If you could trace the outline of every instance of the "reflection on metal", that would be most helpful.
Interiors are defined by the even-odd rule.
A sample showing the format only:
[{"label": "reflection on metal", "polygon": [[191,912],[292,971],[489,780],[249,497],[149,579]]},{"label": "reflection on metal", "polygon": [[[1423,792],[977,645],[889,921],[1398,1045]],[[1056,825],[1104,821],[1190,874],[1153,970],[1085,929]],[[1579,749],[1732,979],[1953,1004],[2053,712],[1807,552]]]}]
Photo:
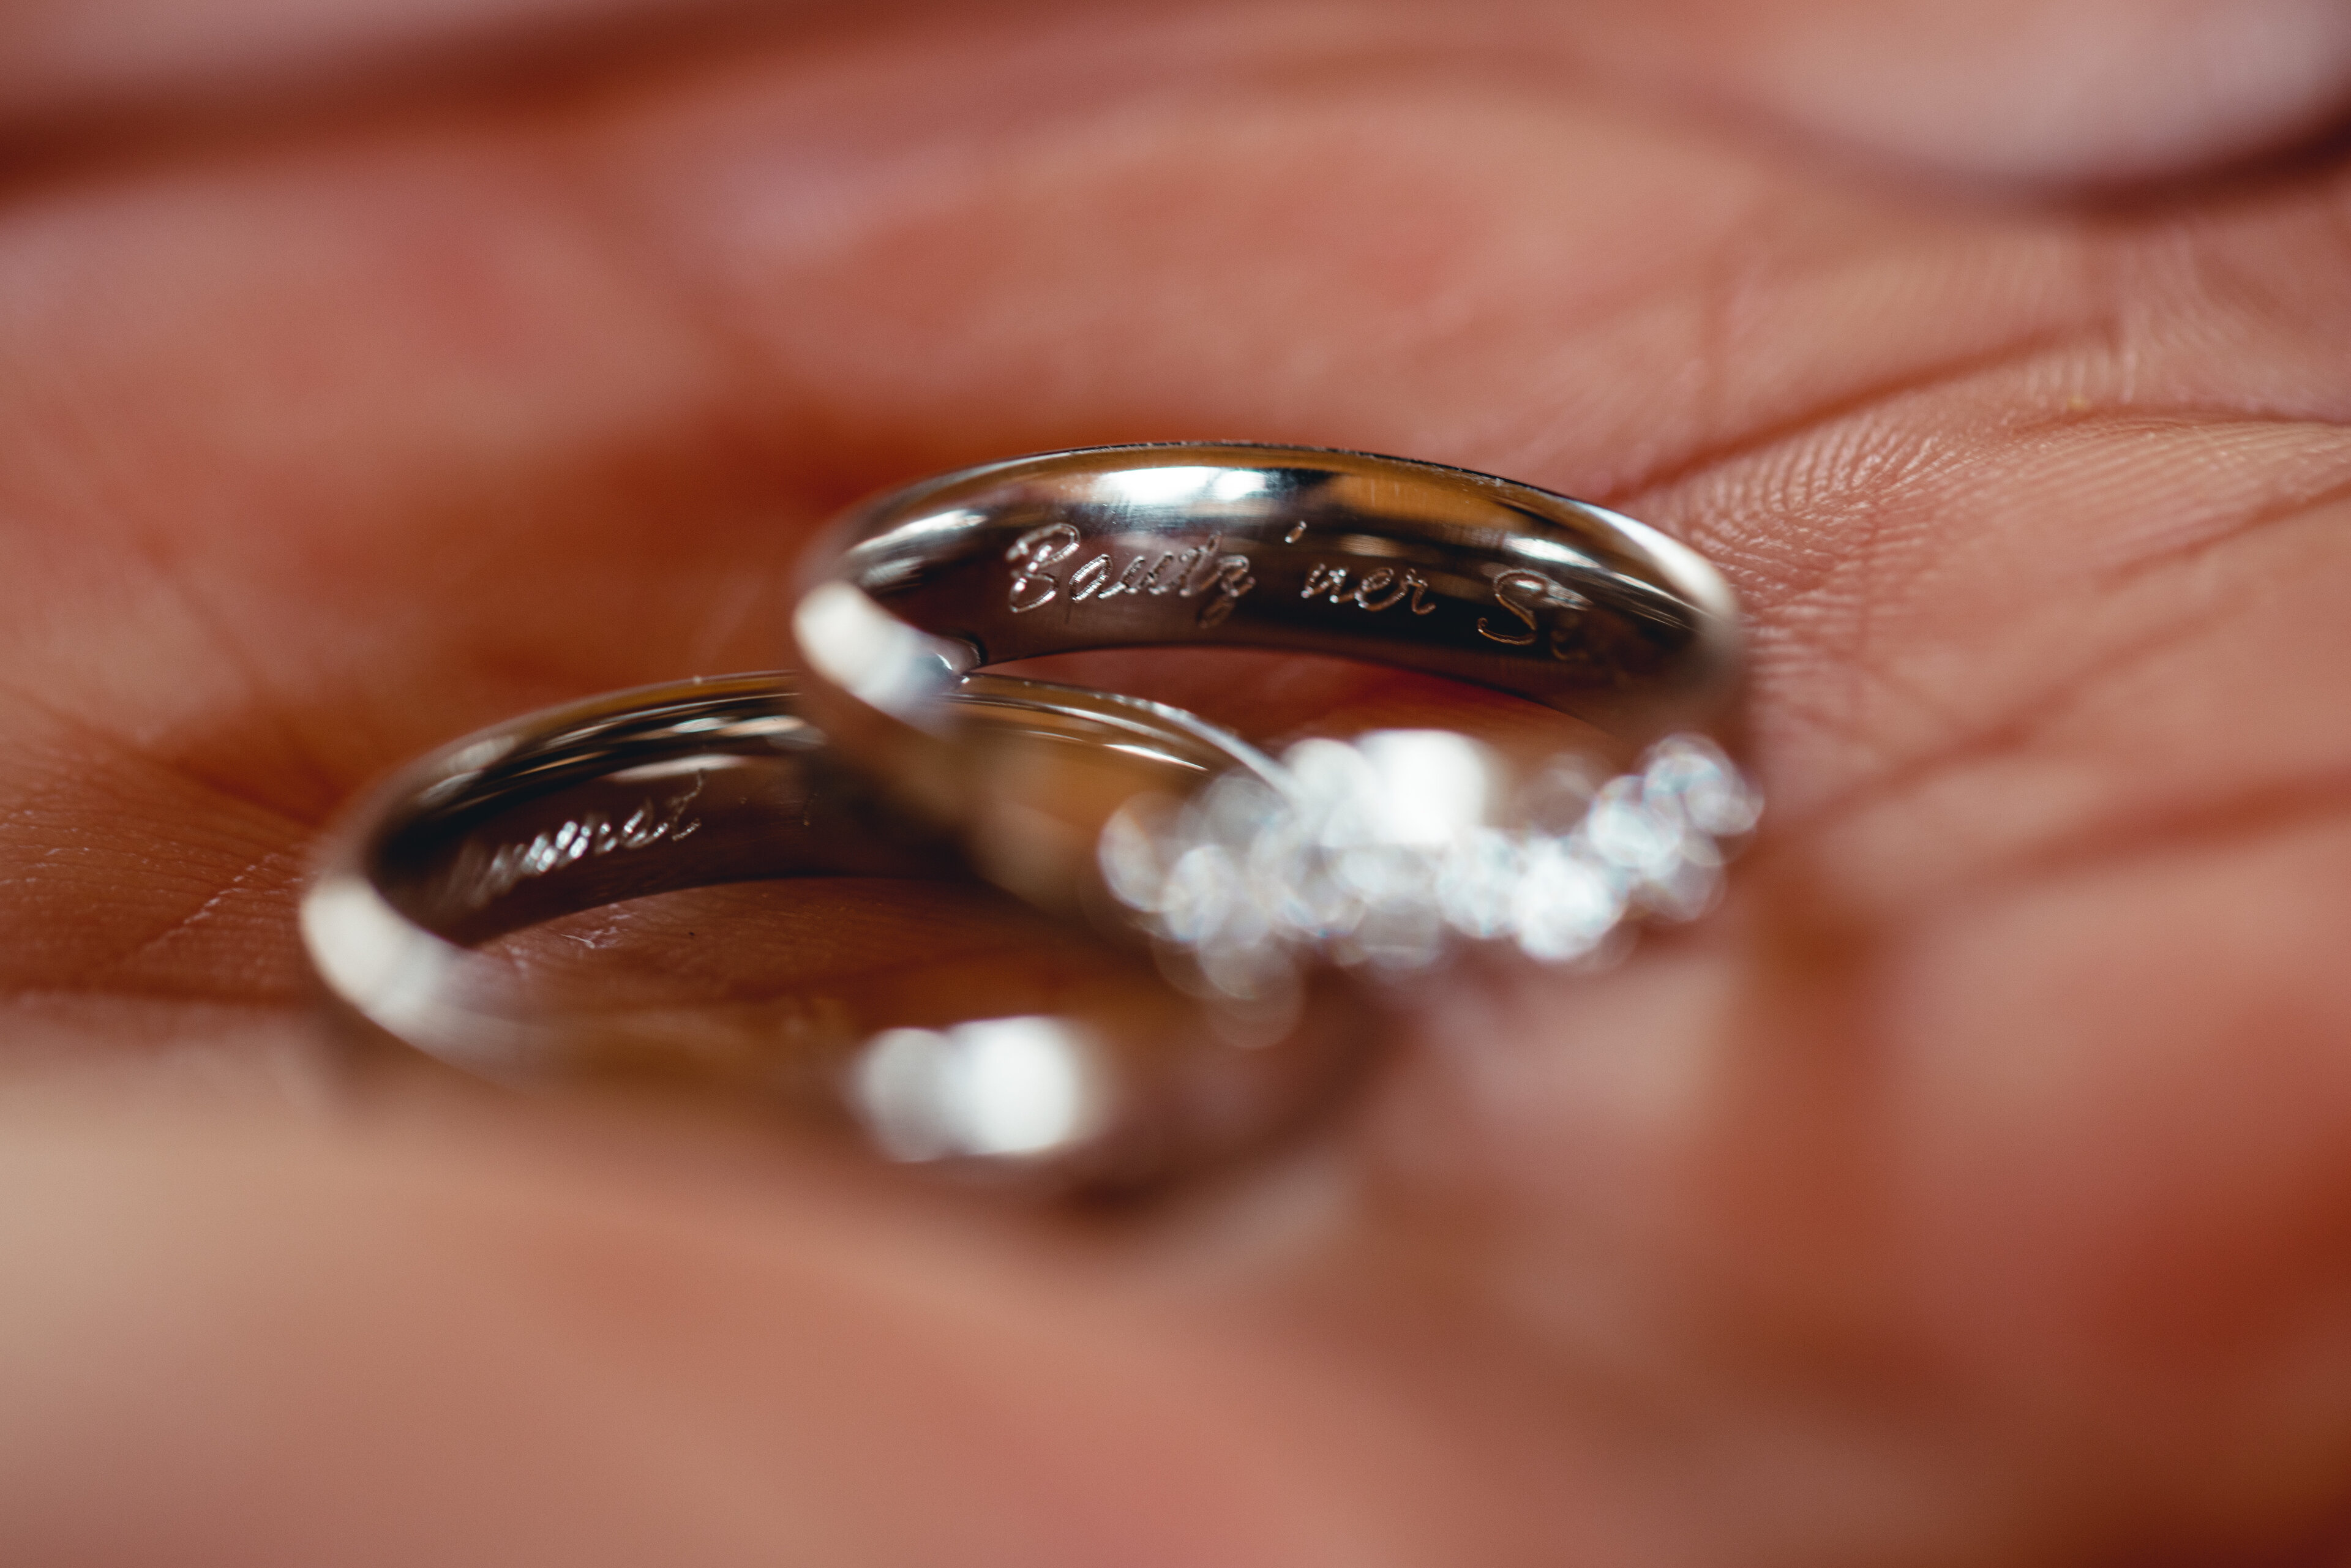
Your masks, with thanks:
[{"label": "reflection on metal", "polygon": [[1697,736],[1673,736],[1649,749],[1637,771],[1599,783],[1571,758],[1560,758],[1516,788],[1497,756],[1474,741],[1445,731],[1384,731],[1348,743],[1310,739],[1288,751],[1279,781],[1230,774],[1186,804],[1132,802],[1108,822],[1099,846],[1099,863],[1113,894],[1142,915],[1160,943],[1189,958],[1216,989],[1242,998],[1280,990],[1309,955],[1410,971],[1440,958],[1449,936],[1511,942],[1532,959],[1557,964],[1592,956],[1634,918],[1691,919],[1716,899],[1728,844],[1751,831],[1761,808],[1756,793],[1718,747]]},{"label": "reflection on metal", "polygon": [[954,643],[925,634],[879,608],[864,592],[843,583],[822,585],[804,597],[794,611],[795,633],[803,647],[821,651],[810,656],[810,665],[864,702],[886,712],[921,711],[944,694],[964,664]]},{"label": "reflection on metal", "polygon": [[1253,470],[1218,465],[1172,465],[1137,468],[1097,476],[1092,486],[1095,497],[1102,501],[1148,507],[1205,503],[1234,503],[1256,497],[1269,487],[1269,476]]},{"label": "reflection on metal", "polygon": [[849,1098],[878,1145],[891,1158],[911,1163],[954,1157],[1016,1159],[1050,1155],[1080,1145],[1102,1130],[1108,1117],[1098,1047],[1082,1030],[1064,1019],[1029,1016],[974,1021],[942,1030],[895,1028],[877,1035],[862,1048],[851,1071]]}]

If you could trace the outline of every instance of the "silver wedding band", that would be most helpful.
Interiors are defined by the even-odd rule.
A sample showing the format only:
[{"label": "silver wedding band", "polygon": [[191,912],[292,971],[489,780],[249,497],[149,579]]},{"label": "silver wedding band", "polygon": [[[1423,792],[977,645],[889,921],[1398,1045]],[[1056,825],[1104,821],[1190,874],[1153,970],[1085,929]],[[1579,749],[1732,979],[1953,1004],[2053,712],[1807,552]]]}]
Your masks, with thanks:
[{"label": "silver wedding band", "polygon": [[[856,507],[815,551],[791,622],[811,711],[893,800],[962,837],[985,874],[1043,908],[1109,915],[1200,960],[1225,988],[1248,993],[1275,983],[1297,955],[1423,966],[1454,936],[1510,938],[1539,959],[1587,957],[1643,915],[1689,916],[1710,902],[1722,859],[1752,825],[1759,803],[1727,754],[1743,675],[1736,600],[1696,553],[1632,518],[1533,487],[1457,468],[1357,453],[1233,443],[1099,447],[991,464],[925,481]],[[1218,787],[1187,813],[1141,776],[1116,778],[1116,758],[1052,757],[968,726],[938,695],[980,666],[1045,654],[1130,646],[1243,646],[1332,654],[1459,679],[1531,699],[1597,727],[1613,754],[1506,766],[1490,750],[1440,732],[1310,748],[1301,766]]]},{"label": "silver wedding band", "polygon": [[[1378,1031],[1367,1009],[1342,986],[1324,986],[1276,1014],[1184,996],[1132,956],[1104,948],[1086,957],[1063,1009],[991,1017],[845,1018],[792,997],[767,1006],[557,1006],[495,947],[500,938],[582,911],[717,884],[839,876],[946,881],[968,878],[955,846],[887,806],[839,760],[800,708],[794,676],[747,675],[638,689],[538,713],[462,739],[404,768],[353,805],[322,840],[300,922],[312,962],[353,1025],[477,1075],[516,1086],[651,1079],[692,1082],[862,1137],[886,1156],[1061,1190],[1132,1191],[1247,1152],[1308,1113],[1360,1067]],[[1262,763],[1244,743],[1177,711],[1103,694],[981,675],[946,695],[973,726],[1085,752],[1109,748],[1177,784]]]}]

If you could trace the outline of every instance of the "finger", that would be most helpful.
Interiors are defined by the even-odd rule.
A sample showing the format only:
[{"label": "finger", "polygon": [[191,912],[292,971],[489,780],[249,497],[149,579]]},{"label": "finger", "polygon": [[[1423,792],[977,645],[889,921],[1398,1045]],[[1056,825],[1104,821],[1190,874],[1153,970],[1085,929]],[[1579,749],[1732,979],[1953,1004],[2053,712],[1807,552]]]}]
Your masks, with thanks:
[{"label": "finger", "polygon": [[[2022,0],[1959,9],[1921,0],[1687,0],[1561,7],[1513,0],[1438,8],[1400,1],[1351,8],[1335,30],[1311,6],[1164,2],[1104,13],[1048,3],[999,3],[979,12],[904,0],[848,23],[983,38],[1048,23],[1065,37],[1093,36],[1095,66],[1136,54],[1211,75],[1243,52],[1259,58],[1447,58],[1482,68],[1506,63],[1567,94],[1610,83],[1871,159],[1982,181],[2111,184],[2190,173],[2324,138],[2351,111],[2351,22],[2332,0]],[[723,0],[437,0],[413,6],[340,5],[316,0],[214,0],[181,6],[152,0],[102,0],[98,5],[22,8],[0,25],[0,114],[58,126],[181,115],[247,118],[272,106],[312,111],[352,94],[627,73],[654,52],[729,52],[758,40],[833,37],[846,18],[820,4],[769,9]]]},{"label": "finger", "polygon": [[1608,4],[1578,22],[1594,53],[1631,76],[1680,89],[1855,152],[1971,178],[2025,183],[2113,184],[2195,172],[2329,135],[2351,114],[2351,17],[2329,0],[2021,0],[1954,8],[1923,0],[1815,0],[1756,7],[1728,0],[1687,0],[1672,5]]},{"label": "finger", "polygon": [[1456,1456],[1305,1360],[1215,1334],[1213,1303],[1187,1313],[1142,1304],[1082,1254],[962,1213],[910,1211],[754,1155],[684,1164],[641,1128],[635,1142],[491,1118],[423,1136],[391,1126],[322,1138],[262,1121],[89,1114],[53,1102],[37,1120],[20,1099],[9,1118],[0,1218],[17,1284],[0,1328],[1,1448],[12,1480],[0,1509],[0,1552],[13,1561],[265,1564],[570,1562],[1050,1564],[1377,1564],[1437,1561],[1439,1542],[1509,1546],[1447,1495],[1487,1492]]}]

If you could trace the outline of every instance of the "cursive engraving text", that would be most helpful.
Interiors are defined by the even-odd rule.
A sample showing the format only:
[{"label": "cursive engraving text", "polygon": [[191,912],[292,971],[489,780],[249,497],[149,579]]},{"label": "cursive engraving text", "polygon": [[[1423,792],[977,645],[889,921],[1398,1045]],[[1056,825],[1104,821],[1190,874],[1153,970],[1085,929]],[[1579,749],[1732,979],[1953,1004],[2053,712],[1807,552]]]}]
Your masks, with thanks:
[{"label": "cursive engraving text", "polygon": [[479,910],[527,882],[586,860],[649,848],[658,843],[681,841],[697,831],[702,822],[689,812],[703,786],[699,774],[690,788],[665,800],[647,800],[619,823],[601,812],[590,812],[538,833],[526,841],[486,851],[477,842],[465,845],[450,876],[458,896],[471,908]]},{"label": "cursive engraving text", "polygon": [[1059,593],[1059,581],[1048,570],[1075,554],[1081,536],[1074,526],[1058,522],[1031,529],[1019,536],[1007,550],[1006,559],[1014,565],[1008,609],[1013,615],[1029,613],[1051,601]]},{"label": "cursive engraving text", "polygon": [[1436,607],[1424,599],[1430,583],[1416,570],[1407,568],[1401,574],[1387,567],[1376,568],[1363,576],[1351,590],[1347,585],[1348,569],[1318,563],[1309,568],[1300,597],[1311,598],[1324,594],[1332,604],[1352,603],[1371,613],[1381,613],[1410,599],[1409,614],[1417,615],[1430,614]]},{"label": "cursive engraving text", "polygon": [[1050,524],[1023,533],[1008,549],[1006,559],[1014,568],[1007,607],[1012,614],[1029,613],[1065,595],[1067,603],[1111,600],[1128,593],[1155,597],[1207,598],[1196,621],[1202,628],[1214,627],[1230,616],[1237,602],[1257,585],[1247,555],[1223,552],[1221,535],[1182,551],[1138,552],[1121,570],[1108,551],[1093,555],[1061,578],[1054,570],[1076,553],[1081,537],[1072,524]]},{"label": "cursive engraving text", "polygon": [[1489,617],[1479,617],[1477,627],[1480,635],[1498,643],[1517,647],[1531,646],[1547,632],[1549,651],[1554,658],[1566,659],[1565,644],[1573,628],[1572,623],[1553,619],[1546,628],[1544,612],[1555,611],[1575,615],[1589,608],[1589,600],[1541,574],[1522,569],[1501,572],[1494,581],[1494,599],[1518,624],[1498,631]]}]

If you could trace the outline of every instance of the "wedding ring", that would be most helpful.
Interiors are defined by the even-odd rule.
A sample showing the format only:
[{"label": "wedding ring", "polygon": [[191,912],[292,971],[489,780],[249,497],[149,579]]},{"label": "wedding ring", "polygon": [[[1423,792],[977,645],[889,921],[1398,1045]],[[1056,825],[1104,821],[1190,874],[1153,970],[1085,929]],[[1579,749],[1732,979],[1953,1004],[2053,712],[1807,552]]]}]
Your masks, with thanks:
[{"label": "wedding ring", "polygon": [[[1534,487],[1453,467],[1356,453],[1232,443],[1102,447],[1012,459],[927,480],[857,507],[813,555],[791,622],[811,713],[896,800],[962,837],[986,875],[1050,910],[1110,911],[1200,964],[1221,993],[1255,995],[1300,956],[1422,965],[1452,936],[1508,939],[1546,961],[1603,955],[1635,918],[1688,918],[1711,901],[1724,856],[1753,825],[1761,802],[1726,752],[1743,679],[1737,603],[1723,580],[1695,552],[1634,519]],[[1451,677],[1529,698],[1597,727],[1613,753],[1508,765],[1490,748],[1438,730],[1310,744],[1280,768],[1254,768],[1188,794],[1097,766],[1082,779],[974,726],[940,695],[977,667],[1050,653],[1141,645],[1248,646],[1338,655]]]},{"label": "wedding ring", "polygon": [[[1072,937],[1041,957],[989,950],[955,963],[885,930],[858,961],[904,981],[776,977],[828,922],[791,918],[826,878],[888,879],[856,885],[976,886],[954,843],[888,805],[836,760],[789,677],[763,674],[644,688],[549,710],[468,737],[411,765],[367,795],[323,838],[299,922],[314,966],[353,1024],[481,1076],[520,1086],[651,1076],[722,1091],[853,1132],[890,1158],[1065,1190],[1127,1191],[1247,1152],[1322,1105],[1368,1056],[1377,1022],[1344,985],[1322,985],[1259,1009],[1181,995],[1137,955]],[[970,730],[1019,750],[1119,758],[1120,777],[1151,776],[1178,793],[1224,774],[1265,775],[1272,766],[1227,733],[1154,703],[1031,682],[979,675],[940,694]],[[715,916],[659,918],[664,897],[733,897]],[[744,915],[754,894],[765,899],[763,939]]]}]

